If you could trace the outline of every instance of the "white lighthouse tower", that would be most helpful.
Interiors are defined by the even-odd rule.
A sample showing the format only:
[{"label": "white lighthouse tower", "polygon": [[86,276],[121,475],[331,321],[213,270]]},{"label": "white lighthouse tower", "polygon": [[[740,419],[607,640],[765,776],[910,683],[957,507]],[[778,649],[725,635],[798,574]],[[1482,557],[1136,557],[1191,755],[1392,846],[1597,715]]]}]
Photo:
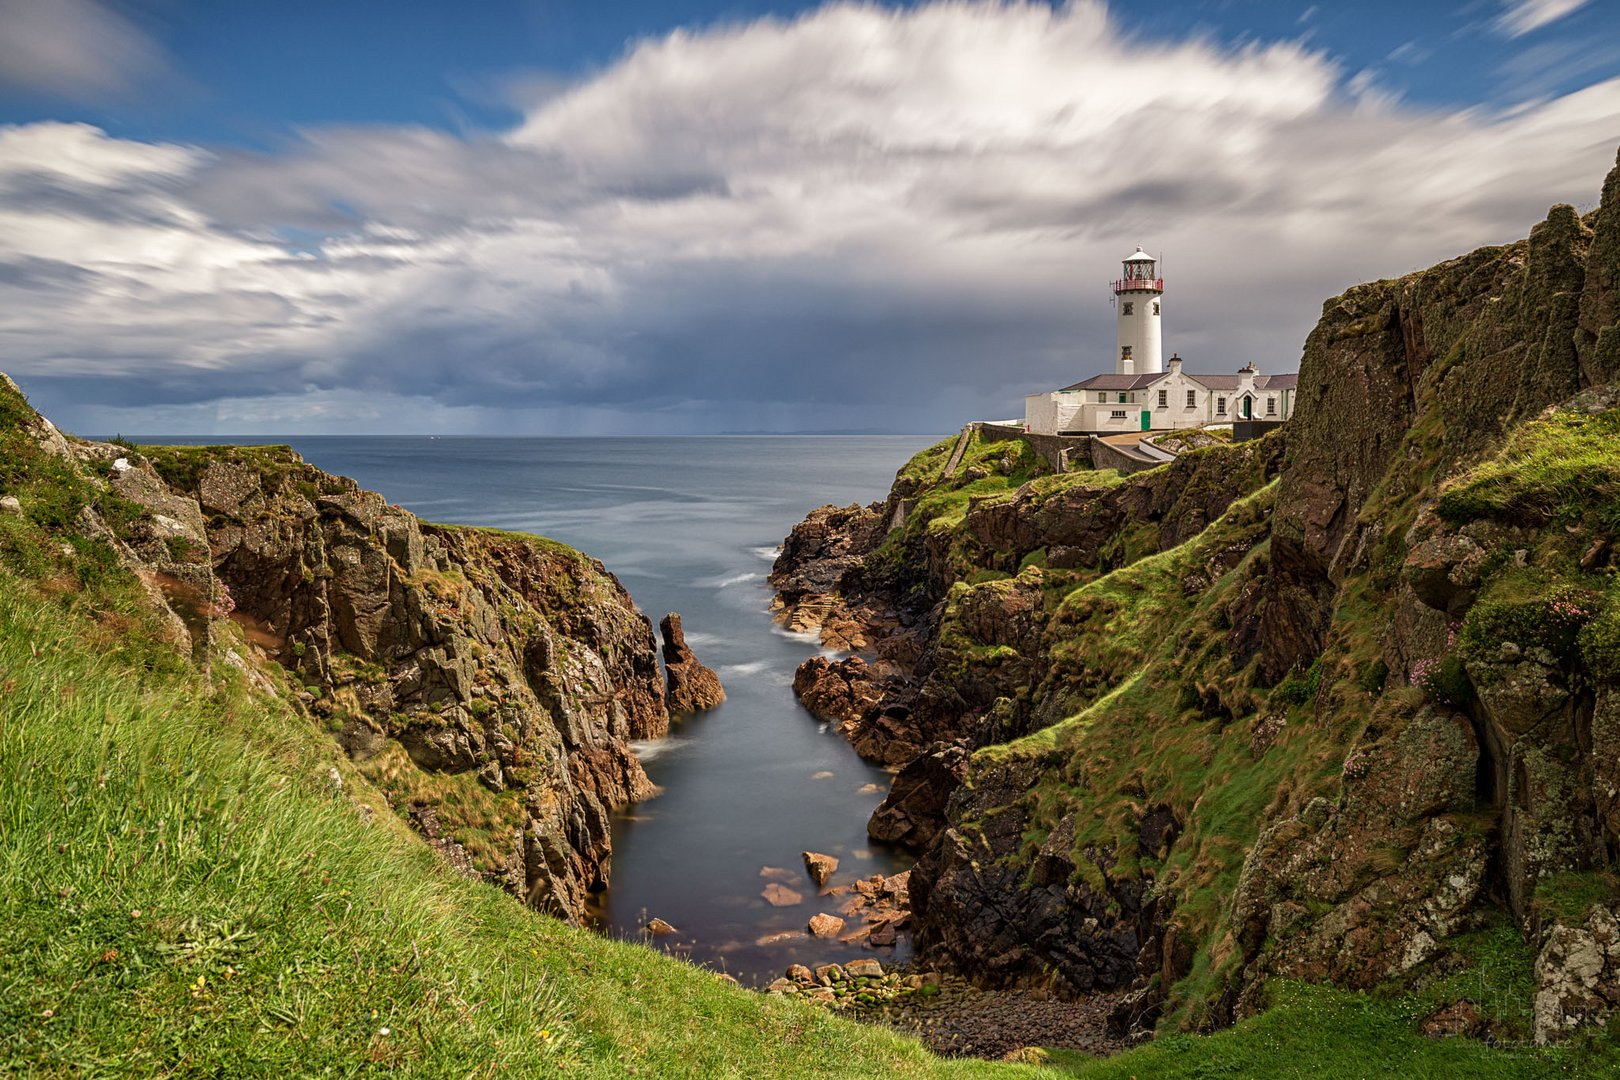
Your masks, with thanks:
[{"label": "white lighthouse tower", "polygon": [[1164,281],[1155,274],[1155,260],[1138,246],[1134,254],[1123,260],[1123,277],[1112,284],[1117,303],[1116,374],[1134,375],[1163,373],[1160,312]]}]

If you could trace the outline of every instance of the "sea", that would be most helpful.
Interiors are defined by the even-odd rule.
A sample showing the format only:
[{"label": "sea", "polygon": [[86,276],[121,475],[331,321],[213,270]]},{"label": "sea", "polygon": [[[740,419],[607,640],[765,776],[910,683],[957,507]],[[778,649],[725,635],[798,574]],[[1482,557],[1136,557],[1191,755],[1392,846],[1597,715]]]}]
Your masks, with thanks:
[{"label": "sea", "polygon": [[[880,500],[908,457],[936,440],[926,436],[787,436],[560,438],[326,436],[279,438],[147,438],[147,442],[289,443],[313,465],[354,479],[428,520],[538,533],[577,547],[607,564],[654,623],[669,610],[681,613],[689,645],[723,680],[728,700],[715,710],[678,720],[666,738],[636,744],[637,753],[662,795],[619,812],[614,822],[610,888],[596,907],[599,932],[647,943],[754,986],[769,982],[793,962],[813,966],[872,954],[887,962],[908,956],[909,941],[878,951],[802,934],[812,914],[840,914],[841,899],[818,897],[800,855],[811,850],[839,858],[832,886],[904,869],[911,859],[867,840],[865,822],[887,790],[891,775],[859,759],[841,736],[798,705],[790,685],[797,664],[822,650],[814,637],[790,633],[772,620],[767,576],[780,541],[815,506]],[[799,904],[772,907],[761,893],[774,880],[803,896]],[[673,925],[675,933],[651,938],[642,929],[654,917]]]}]

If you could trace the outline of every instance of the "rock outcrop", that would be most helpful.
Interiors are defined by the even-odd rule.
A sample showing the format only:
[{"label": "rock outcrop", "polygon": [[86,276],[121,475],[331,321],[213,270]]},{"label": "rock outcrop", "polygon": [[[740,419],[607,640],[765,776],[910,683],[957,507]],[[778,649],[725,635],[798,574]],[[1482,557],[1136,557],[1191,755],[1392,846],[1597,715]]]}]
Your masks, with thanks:
[{"label": "rock outcrop", "polygon": [[671,611],[660,621],[660,629],[666,677],[666,700],[669,710],[674,713],[689,713],[703,711],[716,707],[725,700],[725,691],[716,673],[700,662],[687,644],[679,615]]},{"label": "rock outcrop", "polygon": [[309,466],[287,447],[132,447],[66,439],[31,411],[9,381],[0,390],[5,414],[59,463],[61,487],[88,493],[71,529],[89,541],[104,543],[174,613],[173,630],[200,663],[222,652],[263,686],[289,695],[319,717],[401,812],[454,866],[498,883],[537,907],[574,920],[584,916],[587,897],[607,883],[611,853],[610,810],[654,793],[628,742],[662,735],[669,727],[650,625],[612,574],[575,550],[536,537],[426,523],[357,484]]},{"label": "rock outcrop", "polygon": [[1620,167],[1590,215],[1556,206],[1524,242],[1478,251],[1405,278],[1359,286],[1328,302],[1305,346],[1297,410],[1283,437],[1198,449],[1148,473],[1047,475],[1018,444],[968,440],[962,470],[942,476],[955,438],[915,457],[882,505],[816,511],[786,544],[773,574],[785,616],[811,626],[858,619],[866,658],[806,661],[795,684],[808,708],[837,722],[867,757],[903,767],[868,831],[921,850],[909,893],[923,956],[999,986],[1039,983],[1069,994],[1120,988],[1119,1032],[1166,1023],[1208,1029],[1264,1007],[1264,981],[1275,976],[1361,987],[1414,985],[1473,963],[1466,931],[1509,925],[1535,960],[1535,1031],[1498,1017],[1438,1009],[1436,1028],[1547,1040],[1612,1016],[1620,817],[1620,535],[1613,504],[1620,482],[1620,327]]}]

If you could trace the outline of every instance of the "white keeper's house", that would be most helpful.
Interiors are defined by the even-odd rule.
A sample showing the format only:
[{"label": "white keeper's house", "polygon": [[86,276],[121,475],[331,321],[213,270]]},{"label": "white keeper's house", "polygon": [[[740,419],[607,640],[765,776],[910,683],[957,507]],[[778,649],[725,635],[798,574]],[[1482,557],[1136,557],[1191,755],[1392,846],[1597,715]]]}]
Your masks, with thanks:
[{"label": "white keeper's house", "polygon": [[1024,427],[1030,433],[1072,435],[1161,431],[1253,421],[1282,422],[1291,416],[1297,384],[1297,374],[1261,375],[1251,362],[1232,374],[1197,374],[1184,371],[1181,358],[1173,353],[1167,369],[1162,357],[1161,307],[1165,281],[1156,274],[1155,259],[1139,248],[1123,262],[1123,277],[1112,283],[1117,309],[1115,369],[1055,391],[1026,396]]}]

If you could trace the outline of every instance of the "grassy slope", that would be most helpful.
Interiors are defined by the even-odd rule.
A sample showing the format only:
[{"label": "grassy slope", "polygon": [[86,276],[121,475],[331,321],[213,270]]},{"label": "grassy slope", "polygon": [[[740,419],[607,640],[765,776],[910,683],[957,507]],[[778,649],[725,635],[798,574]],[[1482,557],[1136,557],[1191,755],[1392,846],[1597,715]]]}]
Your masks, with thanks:
[{"label": "grassy slope", "polygon": [[993,1066],[939,1062],[905,1039],[831,1018],[812,1007],[751,994],[639,946],[610,943],[523,909],[500,891],[455,877],[394,818],[321,732],[294,711],[225,674],[206,684],[158,653],[97,644],[93,603],[40,597],[32,585],[0,572],[0,681],[5,693],[0,753],[0,1073],[141,1075],[396,1070],[423,1075],[572,1072],[613,1076],[821,1075],[838,1070],[905,1076],[977,1076]]},{"label": "grassy slope", "polygon": [[978,1062],[939,1062],[910,1040],[836,1019],[810,1005],[755,995],[640,946],[609,942],[525,909],[501,891],[456,877],[404,825],[316,722],[216,658],[212,680],[192,670],[136,580],[103,544],[79,534],[80,511],[89,506],[116,529],[142,512],[100,489],[74,465],[40,451],[22,429],[35,421],[22,398],[0,384],[0,493],[18,496],[23,512],[0,514],[0,1075],[351,1075],[383,1071],[420,1075],[549,1074],[695,1076],[823,1075],[974,1076],[1005,1069]]}]

